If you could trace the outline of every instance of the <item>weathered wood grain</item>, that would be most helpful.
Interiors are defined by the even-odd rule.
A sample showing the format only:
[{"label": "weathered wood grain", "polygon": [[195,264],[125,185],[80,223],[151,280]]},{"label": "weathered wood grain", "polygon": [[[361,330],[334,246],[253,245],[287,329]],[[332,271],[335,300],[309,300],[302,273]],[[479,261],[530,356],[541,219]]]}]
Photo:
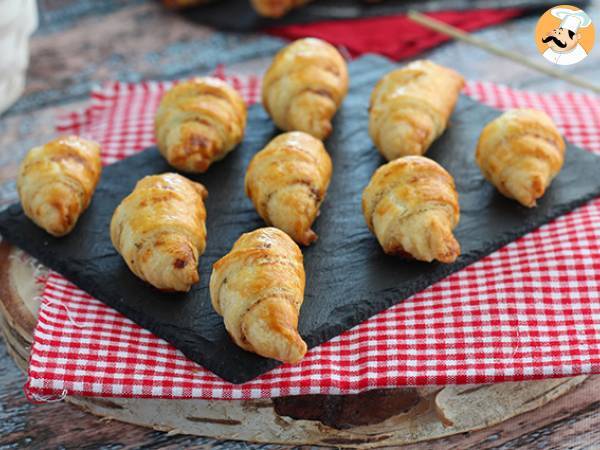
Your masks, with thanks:
[{"label": "weathered wood grain", "polygon": [[420,450],[424,448],[431,450],[468,450],[517,449],[585,449],[598,448],[600,444],[600,376],[592,376],[576,390],[532,412],[516,417],[498,425],[477,432],[454,436],[449,438],[430,442],[427,447],[418,445],[404,447],[408,450]]}]

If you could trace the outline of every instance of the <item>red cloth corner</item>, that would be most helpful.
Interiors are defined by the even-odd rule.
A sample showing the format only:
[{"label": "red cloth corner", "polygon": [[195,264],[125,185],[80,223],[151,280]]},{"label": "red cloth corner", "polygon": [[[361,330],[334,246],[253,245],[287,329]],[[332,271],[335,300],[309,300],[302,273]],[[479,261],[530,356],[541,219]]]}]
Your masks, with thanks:
[{"label": "red cloth corner", "polygon": [[[307,24],[300,24],[267,28],[266,33],[293,40],[304,37],[318,37],[335,45],[345,47],[353,57],[366,53],[377,53],[398,60],[411,57],[449,40],[449,37],[431,30],[410,20],[406,15],[390,16],[359,19],[325,21]],[[430,13],[428,16],[459,28],[465,31],[472,31],[507,21],[522,14],[522,9],[514,8],[510,9],[486,9],[466,11],[449,11]]]}]

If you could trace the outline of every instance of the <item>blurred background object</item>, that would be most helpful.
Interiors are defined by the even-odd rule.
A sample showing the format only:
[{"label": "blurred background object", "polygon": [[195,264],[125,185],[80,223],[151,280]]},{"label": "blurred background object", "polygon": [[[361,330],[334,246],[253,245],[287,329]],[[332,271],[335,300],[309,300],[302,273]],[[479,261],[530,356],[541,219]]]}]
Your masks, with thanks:
[{"label": "blurred background object", "polygon": [[[166,4],[180,3],[181,17],[198,24],[211,26],[223,31],[235,31],[239,32],[262,31],[268,34],[291,40],[307,37],[317,37],[347,50],[348,56],[357,57],[366,53],[377,53],[395,60],[399,60],[415,56],[450,39],[447,35],[434,33],[428,28],[414,22],[408,16],[409,11],[417,11],[464,31],[470,32],[505,22],[518,17],[539,14],[556,3],[546,0],[435,0],[427,1],[405,0],[249,0],[162,0]],[[573,0],[572,4],[582,7],[587,1]]]},{"label": "blurred background object", "polygon": [[[359,21],[363,19],[387,17],[392,18],[404,15],[411,10],[427,13],[435,13],[452,11],[462,13],[480,10],[491,10],[500,11],[517,9],[523,13],[534,12],[542,12],[551,7],[557,5],[555,1],[547,0],[409,0],[251,0],[162,0],[166,5],[180,4],[183,17],[198,23],[213,26],[221,30],[238,31],[256,31],[267,28],[318,22],[353,20]],[[588,2],[584,0],[571,0],[570,5],[584,7]]]},{"label": "blurred background object", "polygon": [[312,0],[251,0],[252,6],[259,15],[272,18],[278,18],[284,16],[289,10],[299,7]]},{"label": "blurred background object", "polygon": [[7,109],[23,92],[25,84],[25,74],[29,60],[29,37],[37,27],[38,21],[36,0],[0,0],[0,113]]}]

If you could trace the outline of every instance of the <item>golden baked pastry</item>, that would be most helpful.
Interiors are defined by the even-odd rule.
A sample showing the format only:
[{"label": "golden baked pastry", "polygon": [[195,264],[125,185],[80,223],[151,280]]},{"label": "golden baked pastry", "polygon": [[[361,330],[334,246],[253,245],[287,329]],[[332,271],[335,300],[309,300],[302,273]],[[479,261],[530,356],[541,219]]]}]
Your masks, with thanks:
[{"label": "golden baked pastry", "polygon": [[263,106],[279,128],[285,131],[304,131],[320,139],[326,138],[330,133],[332,128],[331,121],[347,92],[348,86],[348,75],[346,63],[340,53],[331,45],[324,41],[314,38],[305,38],[293,42],[278,52],[263,78],[262,95]]},{"label": "golden baked pastry", "polygon": [[251,0],[251,4],[259,15],[271,18],[278,18],[283,16],[292,9],[303,5],[312,0]]},{"label": "golden baked pastry", "polygon": [[245,190],[259,214],[267,224],[283,230],[299,244],[308,245],[317,239],[316,233],[310,228],[319,213],[319,208],[325,197],[332,173],[332,165],[331,160],[321,141],[304,132],[289,132],[277,136],[263,149],[254,156],[247,169],[245,180]]},{"label": "golden baked pastry", "polygon": [[245,350],[285,362],[296,363],[306,354],[307,346],[297,331],[299,311],[304,299],[305,277],[302,252],[287,234],[275,228],[267,227],[244,234],[238,239],[229,253],[214,263],[210,281],[210,293],[213,306],[217,313],[223,317],[226,329],[236,344]]},{"label": "golden baked pastry", "polygon": [[204,186],[175,173],[147,176],[138,181],[132,193],[123,200],[114,212],[110,226],[111,239],[114,246],[134,274],[157,288],[166,291],[188,291],[194,283],[199,282],[198,267],[199,256],[203,254],[206,244],[206,213],[204,202],[207,192]]},{"label": "golden baked pastry", "polygon": [[505,196],[515,199],[527,207],[535,207],[537,199],[541,197],[564,163],[565,142],[551,119],[545,112],[529,109],[509,110],[485,126],[480,136],[476,152],[476,160],[484,176]]},{"label": "golden baked pastry", "polygon": [[42,146],[31,149],[20,164],[17,180],[17,190],[25,215],[50,234],[59,237],[68,234],[74,227],[79,217],[88,207],[101,174],[100,147],[97,143],[75,136],[67,136],[55,139]]},{"label": "golden baked pastry", "polygon": [[453,70],[436,64],[427,60],[420,60],[386,74],[376,85],[371,95],[369,119],[369,133],[375,145],[384,157],[389,161],[403,156],[424,154],[433,142],[444,132],[464,83],[464,78]]},{"label": "golden baked pastry", "polygon": [[460,246],[452,232],[459,222],[459,209],[458,196],[452,176],[441,166],[432,160],[421,156],[407,156],[389,162],[376,170],[362,196],[363,213],[369,229],[375,234],[385,253],[392,255],[410,256],[418,260],[430,262],[436,260],[446,263],[454,262],[460,254]]},{"label": "golden baked pastry", "polygon": [[223,158],[241,142],[244,134],[247,113],[245,104],[238,92],[220,79],[209,77],[202,77],[179,83],[169,90],[162,98],[155,117],[155,132],[158,147],[161,153],[173,167],[186,172],[204,172],[214,162]]}]

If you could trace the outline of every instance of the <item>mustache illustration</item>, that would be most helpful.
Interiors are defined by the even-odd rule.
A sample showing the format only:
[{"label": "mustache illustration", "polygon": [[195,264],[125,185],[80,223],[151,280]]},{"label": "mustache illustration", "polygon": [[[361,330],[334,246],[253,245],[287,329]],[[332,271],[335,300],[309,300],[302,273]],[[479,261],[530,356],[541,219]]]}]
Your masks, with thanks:
[{"label": "mustache illustration", "polygon": [[567,45],[568,44],[564,43],[554,36],[549,36],[547,37],[542,39],[542,42],[545,43],[550,42],[548,41],[553,41],[557,46],[561,48],[565,48]]}]

